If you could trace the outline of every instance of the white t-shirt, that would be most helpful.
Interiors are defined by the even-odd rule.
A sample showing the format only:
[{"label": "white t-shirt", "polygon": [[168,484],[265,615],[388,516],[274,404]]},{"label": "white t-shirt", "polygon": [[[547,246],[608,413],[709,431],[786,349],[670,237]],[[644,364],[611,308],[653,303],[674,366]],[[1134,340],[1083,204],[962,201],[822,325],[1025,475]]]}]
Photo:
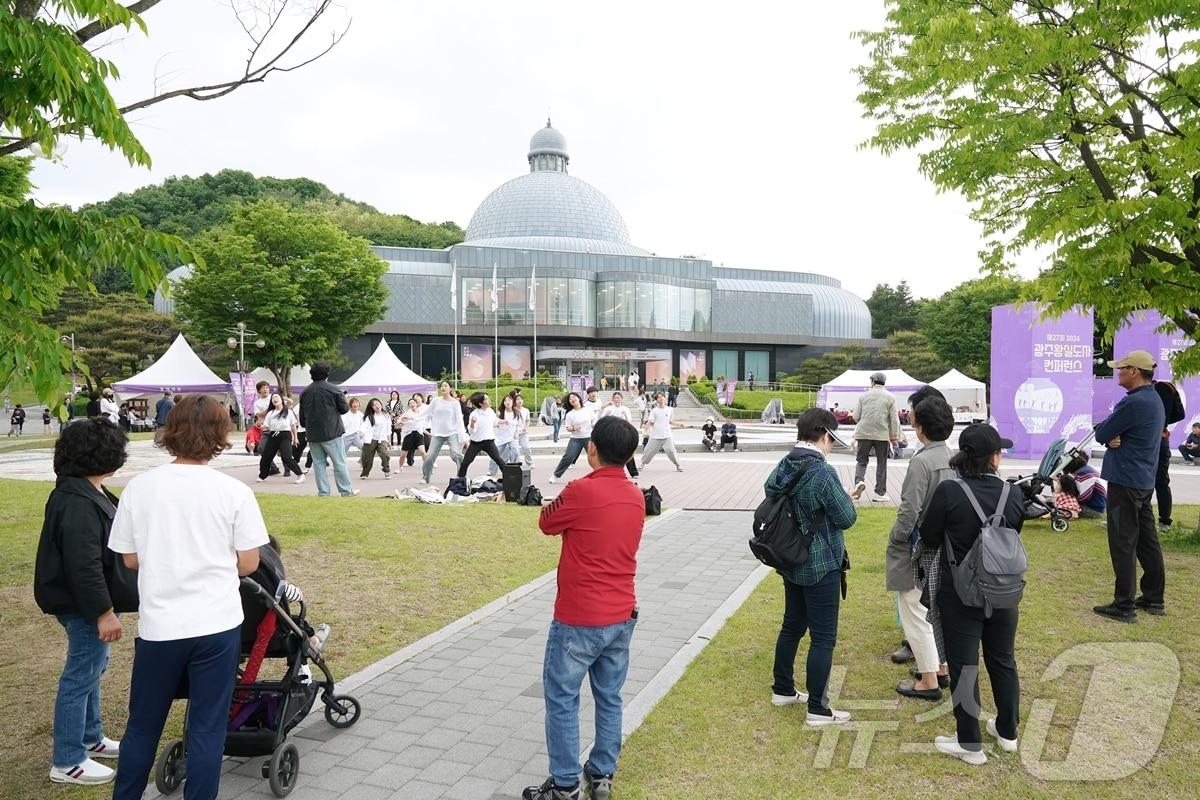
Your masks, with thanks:
[{"label": "white t-shirt", "polygon": [[269,395],[266,397],[256,396],[253,407],[253,411],[255,415],[267,411],[269,405],[270,397]]},{"label": "white t-shirt", "polygon": [[462,407],[456,399],[437,397],[429,405],[430,411],[431,435],[445,437],[463,434]]},{"label": "white t-shirt", "polygon": [[100,413],[109,419],[112,423],[117,424],[119,420],[119,407],[114,400],[104,397],[100,400]]},{"label": "white t-shirt", "polygon": [[618,417],[628,422],[631,422],[631,416],[628,408],[623,405],[619,406],[615,405],[608,405],[600,413],[601,418],[612,416]]},{"label": "white t-shirt", "polygon": [[347,436],[358,436],[361,428],[364,415],[361,411],[349,411],[342,416],[343,426]]},{"label": "white t-shirt", "polygon": [[290,432],[294,423],[298,425],[298,420],[294,412],[290,410],[285,410],[281,412],[275,411],[268,412],[264,420],[264,428],[271,432]]},{"label": "white t-shirt", "polygon": [[405,436],[411,433],[423,431],[425,421],[421,413],[420,409],[408,409],[399,418],[402,422],[401,433]]},{"label": "white t-shirt", "polygon": [[650,410],[647,420],[651,425],[651,431],[649,435],[651,439],[662,439],[671,438],[672,433],[670,423],[672,415],[672,410],[669,406],[663,407],[658,407],[657,405]]},{"label": "white t-shirt", "polygon": [[121,498],[109,540],[109,548],[118,553],[138,554],[139,636],[149,641],[168,641],[208,635],[233,629],[243,622],[236,552],[252,550],[268,543],[267,529],[253,492],[238,480],[212,467],[168,463],[131,479]]},{"label": "white t-shirt", "polygon": [[528,433],[527,432],[530,416],[530,411],[526,408],[517,409],[514,418],[514,438],[518,438]]},{"label": "white t-shirt", "polygon": [[516,427],[520,423],[514,411],[510,409],[504,417],[496,416],[495,443],[501,445],[510,443],[514,440]]},{"label": "white t-shirt", "polygon": [[599,401],[587,401],[585,400],[583,404],[583,409],[591,411],[595,420],[598,416],[601,408]]},{"label": "white t-shirt", "polygon": [[360,434],[363,442],[390,442],[392,427],[392,418],[385,412],[377,412],[374,417],[374,422],[364,414],[360,429]]},{"label": "white t-shirt", "polygon": [[577,439],[582,439],[589,438],[595,419],[593,412],[586,408],[581,409],[572,410],[567,413],[564,421],[565,427],[576,427],[579,429],[570,433],[570,438]]},{"label": "white t-shirt", "polygon": [[488,440],[494,440],[497,418],[495,412],[490,407],[486,409],[476,409],[470,413],[470,440],[478,442]]},{"label": "white t-shirt", "polygon": [[417,407],[417,411],[419,423],[419,428],[422,432],[431,430],[431,406],[427,403],[422,403]]}]

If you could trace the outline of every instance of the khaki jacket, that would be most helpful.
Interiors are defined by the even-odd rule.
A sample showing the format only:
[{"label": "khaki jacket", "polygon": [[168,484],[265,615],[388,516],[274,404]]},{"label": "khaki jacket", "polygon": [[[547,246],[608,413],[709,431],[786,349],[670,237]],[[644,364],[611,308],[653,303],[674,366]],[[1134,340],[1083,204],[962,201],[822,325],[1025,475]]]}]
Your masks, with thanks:
[{"label": "khaki jacket", "polygon": [[888,441],[899,440],[900,428],[895,399],[883,386],[875,385],[859,397],[854,416],[856,427],[854,438],[859,441]]}]

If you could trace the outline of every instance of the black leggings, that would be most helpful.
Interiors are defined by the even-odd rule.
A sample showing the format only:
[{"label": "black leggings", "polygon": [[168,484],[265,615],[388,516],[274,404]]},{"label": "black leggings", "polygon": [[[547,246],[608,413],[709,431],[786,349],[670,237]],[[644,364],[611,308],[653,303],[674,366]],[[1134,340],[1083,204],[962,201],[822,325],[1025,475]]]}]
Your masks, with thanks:
[{"label": "black leggings", "polygon": [[428,448],[424,440],[422,433],[418,431],[414,431],[404,435],[401,446],[402,451],[401,456],[406,459],[406,463],[409,467],[414,465],[414,453],[417,448],[421,447],[425,447],[428,452]]},{"label": "black leggings", "polygon": [[482,451],[488,455],[502,470],[505,466],[505,462],[492,439],[478,441],[471,441],[459,467],[457,475],[461,478],[466,477],[468,469],[478,453]]},{"label": "black leggings", "polygon": [[264,437],[259,469],[259,478],[264,479],[269,476],[272,463],[277,453],[280,455],[284,468],[285,477],[290,470],[298,476],[302,474],[300,467],[294,458],[292,440],[290,432],[268,432]]}]

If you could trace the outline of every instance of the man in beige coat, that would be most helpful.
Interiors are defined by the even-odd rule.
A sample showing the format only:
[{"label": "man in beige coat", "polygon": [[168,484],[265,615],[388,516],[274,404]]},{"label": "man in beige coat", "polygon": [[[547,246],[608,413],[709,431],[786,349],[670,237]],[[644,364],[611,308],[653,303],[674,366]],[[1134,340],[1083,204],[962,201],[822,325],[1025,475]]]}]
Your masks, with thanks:
[{"label": "man in beige coat", "polygon": [[876,460],[876,473],[875,488],[871,498],[875,502],[887,501],[887,459],[890,446],[896,445],[900,436],[900,429],[895,398],[885,390],[886,377],[882,372],[876,372],[870,376],[871,385],[867,392],[859,397],[854,415],[857,425],[855,432],[857,443],[857,464],[855,474],[855,484],[865,486],[864,480],[870,456],[873,450]]}]

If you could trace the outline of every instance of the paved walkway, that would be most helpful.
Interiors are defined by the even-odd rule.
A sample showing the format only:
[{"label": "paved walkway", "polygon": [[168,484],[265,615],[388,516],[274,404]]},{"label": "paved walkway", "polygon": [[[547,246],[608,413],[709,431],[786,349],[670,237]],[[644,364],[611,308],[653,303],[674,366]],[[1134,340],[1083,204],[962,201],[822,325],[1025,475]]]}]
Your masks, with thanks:
[{"label": "paved walkway", "polygon": [[[353,728],[339,732],[314,713],[291,735],[301,752],[301,775],[292,800],[324,800],[342,796],[350,800],[449,798],[472,800],[519,797],[522,787],[543,781],[548,769],[544,739],[541,664],[556,586],[550,575],[537,588],[462,630],[378,674],[351,691],[363,704],[363,716]],[[638,587],[640,618],[634,636],[630,670],[624,693],[627,731],[632,730],[683,671],[678,654],[694,655],[766,572],[749,554],[745,544],[748,514],[735,512],[712,513],[680,512],[665,515],[647,526],[639,556]],[[219,795],[223,800],[272,796],[260,774],[260,758],[243,763],[230,759]],[[587,747],[593,723],[590,693],[585,684],[580,738]]]}]

